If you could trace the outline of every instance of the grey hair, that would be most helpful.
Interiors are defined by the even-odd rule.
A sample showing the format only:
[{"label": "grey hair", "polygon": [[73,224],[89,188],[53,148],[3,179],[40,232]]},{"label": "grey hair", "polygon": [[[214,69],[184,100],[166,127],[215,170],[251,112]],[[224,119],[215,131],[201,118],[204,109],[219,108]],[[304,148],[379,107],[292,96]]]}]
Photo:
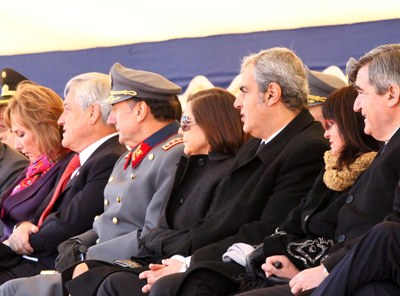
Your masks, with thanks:
[{"label": "grey hair", "polygon": [[254,77],[259,89],[260,93],[265,93],[270,83],[276,82],[282,90],[282,102],[291,110],[300,110],[307,109],[307,99],[308,87],[306,70],[300,58],[292,51],[286,48],[275,47],[267,50],[263,50],[256,54],[252,54],[243,58],[241,69],[241,73],[250,64],[254,65]]},{"label": "grey hair", "polygon": [[111,105],[104,105],[106,99],[110,96],[111,88],[111,80],[110,76],[105,74],[95,72],[91,72],[76,76],[70,79],[66,85],[64,92],[64,97],[66,97],[71,89],[74,88],[76,95],[75,99],[79,104],[84,111],[88,109],[91,105],[96,104],[100,105],[101,114],[101,119],[106,125],[107,119],[111,111],[112,107]]},{"label": "grey hair", "polygon": [[369,65],[369,83],[374,87],[377,94],[382,95],[387,92],[390,85],[395,84],[400,85],[400,44],[389,44],[376,47],[367,53],[356,62],[350,74],[350,81],[354,83],[357,75],[361,67]]}]

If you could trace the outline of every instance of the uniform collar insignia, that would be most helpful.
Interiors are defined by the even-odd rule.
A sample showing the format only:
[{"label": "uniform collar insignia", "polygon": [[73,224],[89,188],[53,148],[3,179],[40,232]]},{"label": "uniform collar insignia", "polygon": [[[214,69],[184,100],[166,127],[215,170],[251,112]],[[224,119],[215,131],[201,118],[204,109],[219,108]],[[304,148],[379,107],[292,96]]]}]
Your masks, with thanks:
[{"label": "uniform collar insignia", "polygon": [[125,156],[126,160],[124,166],[125,171],[131,162],[133,168],[137,167],[139,164],[152,148],[158,145],[162,142],[166,140],[174,134],[176,134],[179,128],[179,123],[176,121],[174,121],[164,127],[160,130],[156,132],[141,143],[135,147]]},{"label": "uniform collar insignia", "polygon": [[124,171],[128,167],[131,162],[132,169],[133,168],[135,168],[139,164],[152,148],[152,147],[147,144],[146,142],[141,142],[135,149],[130,151],[125,157],[126,160],[124,166]]}]

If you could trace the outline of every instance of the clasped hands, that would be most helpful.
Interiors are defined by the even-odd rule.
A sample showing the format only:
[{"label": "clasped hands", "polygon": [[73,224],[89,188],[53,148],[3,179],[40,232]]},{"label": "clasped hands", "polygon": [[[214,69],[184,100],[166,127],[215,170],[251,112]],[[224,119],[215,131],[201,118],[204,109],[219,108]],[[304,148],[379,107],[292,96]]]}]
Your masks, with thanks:
[{"label": "clasped hands", "polygon": [[152,286],[158,279],[167,275],[178,273],[185,264],[185,263],[179,260],[173,259],[165,259],[159,264],[150,264],[149,266],[150,270],[143,272],[139,274],[139,278],[148,282],[142,289],[142,293],[149,293]]},{"label": "clasped hands", "polygon": [[[291,279],[289,283],[291,290],[292,294],[297,295],[306,290],[312,289],[318,286],[323,280],[325,278],[323,272],[323,264],[316,267],[303,270],[304,271],[299,271],[295,265],[285,256],[281,255],[271,256],[266,258],[266,261],[261,267],[264,271],[267,277],[274,275],[280,277],[290,278]],[[281,268],[276,268],[273,264],[277,262],[281,262]]]},{"label": "clasped hands", "polygon": [[2,243],[8,246],[16,253],[20,255],[30,255],[34,251],[30,243],[30,235],[39,231],[39,227],[30,222],[26,221],[21,223],[15,228],[13,232],[7,240]]}]

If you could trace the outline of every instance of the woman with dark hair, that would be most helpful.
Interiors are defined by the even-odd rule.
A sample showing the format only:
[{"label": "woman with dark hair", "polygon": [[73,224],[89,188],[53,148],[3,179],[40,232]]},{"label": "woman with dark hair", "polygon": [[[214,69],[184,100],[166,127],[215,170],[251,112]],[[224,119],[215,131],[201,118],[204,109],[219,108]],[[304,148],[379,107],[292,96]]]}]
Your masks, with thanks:
[{"label": "woman with dark hair", "polygon": [[[235,97],[227,91],[219,88],[214,88],[196,93],[189,97],[186,107],[181,120],[181,127],[179,131],[183,138],[185,156],[182,157],[178,165],[174,183],[169,199],[165,202],[158,226],[150,231],[141,241],[137,260],[144,265],[151,263],[158,262],[162,259],[173,255],[182,245],[190,245],[190,241],[195,234],[195,229],[221,202],[220,192],[223,186],[223,179],[231,165],[234,156],[244,142],[245,136],[243,132],[240,116],[240,111],[234,108]],[[73,271],[76,278],[66,284],[71,295],[92,295],[105,277],[112,273],[127,271],[117,266],[103,262],[87,260],[86,262],[64,272],[63,279],[70,278]],[[130,273],[133,279],[132,289],[140,291],[146,282],[138,279],[136,273]],[[179,254],[186,256],[191,255],[190,248],[185,252]],[[131,264],[126,260],[119,260],[119,264]],[[129,258],[114,258],[118,259],[131,259]]]},{"label": "woman with dark hair", "polygon": [[4,114],[6,124],[16,136],[15,145],[30,161],[29,166],[23,171],[12,185],[1,195],[0,207],[1,211],[0,217],[5,226],[1,241],[6,240],[12,232],[15,225],[22,221],[32,221],[36,223],[39,217],[37,211],[46,197],[51,194],[56,185],[60,172],[62,172],[70,157],[66,157],[68,152],[62,145],[62,129],[57,122],[64,109],[62,99],[52,90],[43,86],[27,82],[23,82],[18,85],[16,92],[8,104]]}]

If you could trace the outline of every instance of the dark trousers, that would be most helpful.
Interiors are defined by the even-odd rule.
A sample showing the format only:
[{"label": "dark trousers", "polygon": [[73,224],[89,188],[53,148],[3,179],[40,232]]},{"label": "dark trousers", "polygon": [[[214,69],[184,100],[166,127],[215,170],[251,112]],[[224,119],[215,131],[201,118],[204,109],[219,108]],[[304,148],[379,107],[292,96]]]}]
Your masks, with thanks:
[{"label": "dark trousers", "polygon": [[317,296],[366,295],[374,295],[378,296],[391,295],[400,295],[400,224],[392,222],[384,222],[377,225],[364,235],[362,239],[358,242],[314,292],[312,296]]},{"label": "dark trousers", "polygon": [[285,285],[280,285],[266,288],[256,289],[246,292],[238,294],[235,295],[240,296],[287,296],[294,296],[291,292],[290,286],[287,284],[283,284]]},{"label": "dark trousers", "polygon": [[28,277],[33,276],[39,274],[42,270],[47,269],[51,269],[46,265],[42,264],[39,260],[39,262],[29,261],[31,260],[22,259],[18,265],[7,270],[1,270],[0,273],[0,285],[12,279],[23,277]]},{"label": "dark trousers", "polygon": [[[182,280],[178,290],[175,295],[184,296],[212,296],[229,295],[233,293],[238,290],[239,284],[224,277],[213,271],[205,269],[197,269],[190,272],[189,277]],[[157,295],[151,295],[154,296],[161,296],[162,294]]]},{"label": "dark trousers", "polygon": [[144,294],[141,290],[146,283],[146,281],[139,279],[138,275],[133,273],[125,272],[117,272],[108,276],[101,284],[98,289],[97,294],[99,296],[128,296],[145,295],[149,294]]},{"label": "dark trousers", "polygon": [[150,291],[150,295],[148,296],[174,296],[179,285],[184,275],[184,273],[176,273],[159,279],[153,286]]}]

